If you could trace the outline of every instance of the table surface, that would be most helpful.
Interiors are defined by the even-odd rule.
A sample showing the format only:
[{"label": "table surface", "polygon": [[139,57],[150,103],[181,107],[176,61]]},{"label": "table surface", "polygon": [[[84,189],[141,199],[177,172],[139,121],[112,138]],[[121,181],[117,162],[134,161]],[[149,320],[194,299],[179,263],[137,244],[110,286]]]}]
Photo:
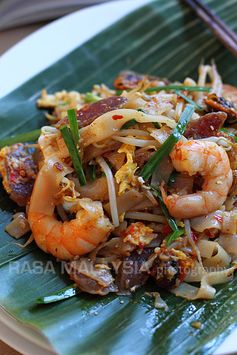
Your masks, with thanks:
[{"label": "table surface", "polygon": [[[5,51],[11,47],[16,43],[31,33],[43,26],[45,24],[41,23],[43,24],[37,24],[19,28],[9,30],[1,32],[0,33],[0,55],[2,55]],[[0,354],[3,355],[19,355],[21,354],[10,347],[0,340]],[[1,333],[0,336],[1,338]]]},{"label": "table surface", "polygon": [[5,51],[11,47],[16,43],[28,35],[44,25],[44,23],[40,24],[37,24],[31,25],[24,27],[17,28],[5,31],[0,32],[0,55],[2,55]]},{"label": "table surface", "polygon": [[0,340],[0,354],[3,355],[20,355],[20,353],[10,347]]}]

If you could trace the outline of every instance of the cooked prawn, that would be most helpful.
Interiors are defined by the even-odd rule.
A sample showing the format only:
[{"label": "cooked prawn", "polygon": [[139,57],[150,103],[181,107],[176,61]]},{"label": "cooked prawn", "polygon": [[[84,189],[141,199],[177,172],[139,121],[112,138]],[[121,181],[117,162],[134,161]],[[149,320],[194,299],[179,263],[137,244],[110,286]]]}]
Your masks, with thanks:
[{"label": "cooked prawn", "polygon": [[208,214],[220,208],[225,201],[233,180],[229,159],[224,149],[213,142],[196,140],[192,140],[188,141],[181,141],[177,143],[170,155],[174,167],[177,171],[187,173],[191,176],[199,173],[203,177],[204,181],[202,186],[202,190],[195,193],[181,196],[176,194],[173,194],[169,196],[166,195],[163,188],[162,190],[164,201],[171,215],[177,218],[190,218]]},{"label": "cooked prawn", "polygon": [[72,220],[63,222],[58,220],[53,212],[57,203],[57,195],[60,190],[60,183],[65,175],[69,173],[71,168],[59,161],[58,158],[51,157],[47,159],[38,174],[34,187],[30,202],[28,218],[34,238],[38,246],[46,252],[50,253],[56,257],[63,260],[68,260],[72,259],[76,256],[85,254],[91,251],[101,242],[105,240],[112,230],[113,227],[108,218],[104,216],[103,208],[101,202],[97,201],[93,201],[85,198],[79,199],[75,209],[76,217]]}]

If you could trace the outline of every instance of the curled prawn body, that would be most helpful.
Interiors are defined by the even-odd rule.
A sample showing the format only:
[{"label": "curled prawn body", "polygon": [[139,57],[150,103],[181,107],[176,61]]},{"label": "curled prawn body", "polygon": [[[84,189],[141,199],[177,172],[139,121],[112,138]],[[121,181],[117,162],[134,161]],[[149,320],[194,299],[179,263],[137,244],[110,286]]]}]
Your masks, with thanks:
[{"label": "curled prawn body", "polygon": [[181,141],[177,143],[170,155],[174,168],[179,172],[188,173],[190,176],[200,174],[204,180],[202,187],[202,190],[192,194],[182,195],[173,194],[168,196],[163,192],[164,201],[171,215],[176,218],[190,218],[205,215],[220,208],[226,199],[233,180],[229,159],[224,149],[213,142],[197,140],[190,140],[188,141]]},{"label": "curled prawn body", "polygon": [[43,250],[62,260],[71,260],[76,256],[85,254],[91,251],[101,242],[107,238],[113,228],[109,220],[104,214],[101,202],[91,200],[86,198],[80,199],[76,208],[76,217],[69,221],[64,222],[57,220],[54,212],[57,201],[56,197],[60,190],[60,183],[65,175],[69,173],[70,169],[56,158],[50,157],[44,163],[38,174],[34,187],[29,206],[28,218],[34,238],[38,246]]}]

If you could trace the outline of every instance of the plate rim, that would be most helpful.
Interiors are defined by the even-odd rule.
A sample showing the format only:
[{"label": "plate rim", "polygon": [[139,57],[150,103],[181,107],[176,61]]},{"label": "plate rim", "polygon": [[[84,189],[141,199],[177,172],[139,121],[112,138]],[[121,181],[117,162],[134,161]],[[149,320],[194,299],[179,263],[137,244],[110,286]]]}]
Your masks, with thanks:
[{"label": "plate rim", "polygon": [[45,355],[55,355],[56,353],[51,345],[48,341],[46,337],[42,333],[32,326],[25,324],[14,317],[6,310],[0,305],[0,328],[1,330],[0,339],[7,344],[16,350],[25,354],[30,354],[34,353],[34,355],[41,355],[43,350]]},{"label": "plate rim", "polygon": [[[4,97],[33,77],[41,72],[90,39],[98,33],[102,31],[129,13],[146,4],[156,0],[116,0],[78,10],[53,21],[30,34],[10,48],[5,53],[0,56],[0,76],[3,83],[5,84],[0,86],[0,99]],[[42,43],[54,43],[53,47],[49,46],[45,52]],[[61,42],[62,35],[67,39],[62,47]],[[16,63],[18,66],[20,62],[20,70],[16,70]],[[8,73],[15,73],[9,77]],[[91,20],[96,16],[96,21]],[[90,26],[87,25],[90,20]],[[105,16],[106,12],[109,16]],[[25,53],[31,53],[28,55]]]}]

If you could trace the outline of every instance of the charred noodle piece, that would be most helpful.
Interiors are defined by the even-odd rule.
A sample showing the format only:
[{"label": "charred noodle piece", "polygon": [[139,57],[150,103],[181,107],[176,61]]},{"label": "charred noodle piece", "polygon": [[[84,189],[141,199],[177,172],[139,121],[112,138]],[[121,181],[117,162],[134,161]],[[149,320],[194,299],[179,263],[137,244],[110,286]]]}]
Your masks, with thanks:
[{"label": "charred noodle piece", "polygon": [[[115,110],[121,108],[126,104],[128,100],[124,97],[112,96],[107,98],[106,98],[94,103],[85,105],[85,106],[78,110],[77,111],[77,120],[80,128],[84,127],[90,124],[98,117],[102,115],[107,112]],[[68,124],[68,118],[66,117],[62,119],[56,124],[57,129],[58,128],[64,125]]]},{"label": "charred noodle piece", "polygon": [[145,79],[151,82],[154,86],[161,82],[161,81],[167,84],[170,82],[166,79],[163,79],[158,77],[141,74],[131,71],[123,71],[115,78],[114,82],[114,86],[117,90],[121,90],[134,89],[141,81]]},{"label": "charred noodle piece", "polygon": [[119,287],[119,291],[123,293],[123,292],[134,291],[139,287],[145,284],[149,277],[148,272],[140,270],[141,266],[148,260],[149,256],[151,256],[153,252],[153,248],[145,248],[141,253],[136,251],[132,252],[130,256],[124,258],[118,270],[118,274],[116,278],[116,283]]},{"label": "charred noodle piece", "polygon": [[184,136],[187,138],[191,138],[196,139],[205,138],[213,136],[216,136],[219,130],[220,130],[224,123],[228,115],[224,112],[213,112],[211,113],[205,114],[205,115],[196,120],[189,123],[185,132]]},{"label": "charred noodle piece", "polygon": [[218,97],[216,94],[212,93],[213,94],[209,94],[207,98],[204,100],[206,104],[211,111],[221,111],[226,113],[227,115],[226,123],[231,124],[236,123],[237,121],[237,108],[235,104],[231,101],[228,100],[223,97]]},{"label": "charred noodle piece", "polygon": [[0,152],[0,171],[2,175],[3,179],[3,185],[12,200],[16,202],[20,206],[25,206],[29,200],[32,192],[33,187],[37,172],[37,166],[33,158],[34,149],[30,148],[26,145],[20,143],[7,147],[3,148]]},{"label": "charred noodle piece", "polygon": [[110,292],[117,292],[118,290],[117,286],[114,284],[114,280],[109,269],[104,265],[96,265],[90,260],[86,258],[80,258],[69,263],[67,269],[69,273],[70,277],[76,284],[80,290],[91,294],[106,295]]}]

